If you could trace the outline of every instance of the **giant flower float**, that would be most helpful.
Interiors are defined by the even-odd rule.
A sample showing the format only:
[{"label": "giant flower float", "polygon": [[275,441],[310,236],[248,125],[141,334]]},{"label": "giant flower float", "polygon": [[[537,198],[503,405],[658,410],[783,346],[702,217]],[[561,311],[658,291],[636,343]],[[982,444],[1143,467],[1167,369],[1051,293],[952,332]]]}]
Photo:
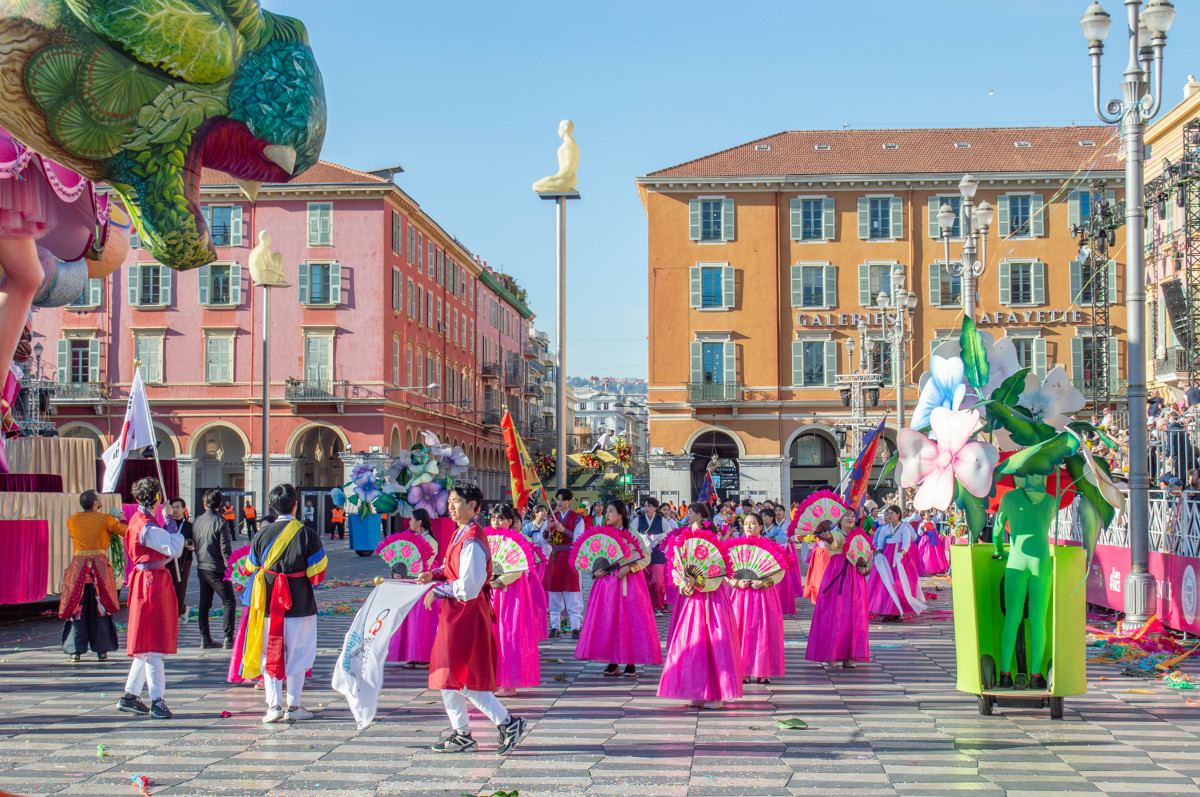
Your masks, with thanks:
[{"label": "giant flower float", "polygon": [[364,464],[356,466],[351,473],[351,480],[341,487],[334,488],[330,494],[335,506],[348,506],[360,515],[397,513],[402,517],[411,517],[414,509],[425,509],[433,517],[445,516],[447,509],[449,492],[453,486],[455,477],[465,475],[470,462],[460,446],[443,445],[435,433],[424,432],[424,443],[398,453],[387,466],[380,469]]}]

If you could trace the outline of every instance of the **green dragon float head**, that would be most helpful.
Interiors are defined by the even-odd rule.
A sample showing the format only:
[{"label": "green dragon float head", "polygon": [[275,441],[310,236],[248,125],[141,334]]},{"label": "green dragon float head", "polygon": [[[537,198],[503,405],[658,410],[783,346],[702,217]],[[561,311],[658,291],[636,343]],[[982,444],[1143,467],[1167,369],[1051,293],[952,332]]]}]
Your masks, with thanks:
[{"label": "green dragon float head", "polygon": [[327,124],[323,83],[301,22],[262,10],[255,0],[0,0],[0,124],[30,147],[96,181],[107,181],[123,198],[151,255],[170,268],[187,269],[210,263],[216,256],[198,201],[202,167],[227,172],[252,197],[261,183],[285,182],[317,163]]}]

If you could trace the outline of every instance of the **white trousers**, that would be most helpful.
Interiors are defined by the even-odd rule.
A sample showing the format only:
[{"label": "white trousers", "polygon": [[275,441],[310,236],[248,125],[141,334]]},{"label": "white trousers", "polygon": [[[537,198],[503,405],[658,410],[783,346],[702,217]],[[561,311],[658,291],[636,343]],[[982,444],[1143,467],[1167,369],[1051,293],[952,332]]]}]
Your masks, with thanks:
[{"label": "white trousers", "polygon": [[124,691],[136,696],[140,694],[147,685],[151,701],[163,698],[165,693],[165,668],[164,654],[158,653],[145,653],[134,656]]},{"label": "white trousers", "polygon": [[468,700],[492,722],[498,726],[508,723],[511,716],[492,692],[473,691],[465,688],[461,690],[441,690],[442,699],[454,731],[464,735],[469,734]]},{"label": "white trousers", "polygon": [[557,627],[563,611],[567,612],[571,630],[577,630],[581,629],[582,612],[583,606],[581,592],[549,592],[548,597],[550,627]]},{"label": "white trousers", "polygon": [[266,658],[265,649],[270,617],[265,618],[263,631],[264,649],[260,665],[264,674],[264,690],[267,707],[299,707],[306,674],[315,661],[317,642],[317,615],[305,617],[285,618],[283,630],[287,700],[287,704],[283,702],[285,685],[285,679],[276,679],[266,674]]}]

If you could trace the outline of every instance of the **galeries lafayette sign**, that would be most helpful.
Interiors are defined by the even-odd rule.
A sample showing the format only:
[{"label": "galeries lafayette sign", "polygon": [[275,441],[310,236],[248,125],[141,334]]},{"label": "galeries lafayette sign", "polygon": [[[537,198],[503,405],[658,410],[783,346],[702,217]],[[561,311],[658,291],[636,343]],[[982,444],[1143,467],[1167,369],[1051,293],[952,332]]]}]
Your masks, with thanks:
[{"label": "galeries lafayette sign", "polygon": [[[1084,312],[1077,309],[1061,310],[1057,309],[1041,310],[1030,310],[1014,309],[981,313],[977,321],[978,326],[997,326],[1068,323],[1073,324],[1090,323]],[[864,319],[867,325],[879,327],[883,325],[883,313],[798,313],[795,320],[796,326],[828,328],[837,327],[857,327]]]}]

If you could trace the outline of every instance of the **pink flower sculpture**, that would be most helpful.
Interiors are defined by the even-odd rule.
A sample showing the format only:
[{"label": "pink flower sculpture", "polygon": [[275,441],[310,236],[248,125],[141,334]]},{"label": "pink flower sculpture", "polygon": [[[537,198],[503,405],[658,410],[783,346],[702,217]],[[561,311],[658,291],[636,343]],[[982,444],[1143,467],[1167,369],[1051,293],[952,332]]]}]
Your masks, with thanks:
[{"label": "pink flower sculpture", "polygon": [[910,428],[901,429],[896,437],[901,471],[900,480],[901,487],[918,487],[913,501],[917,510],[949,509],[953,502],[956,482],[978,498],[988,497],[992,487],[994,470],[999,458],[999,451],[987,442],[971,441],[971,436],[983,425],[977,410],[953,410],[937,406],[931,414],[932,439]]}]

